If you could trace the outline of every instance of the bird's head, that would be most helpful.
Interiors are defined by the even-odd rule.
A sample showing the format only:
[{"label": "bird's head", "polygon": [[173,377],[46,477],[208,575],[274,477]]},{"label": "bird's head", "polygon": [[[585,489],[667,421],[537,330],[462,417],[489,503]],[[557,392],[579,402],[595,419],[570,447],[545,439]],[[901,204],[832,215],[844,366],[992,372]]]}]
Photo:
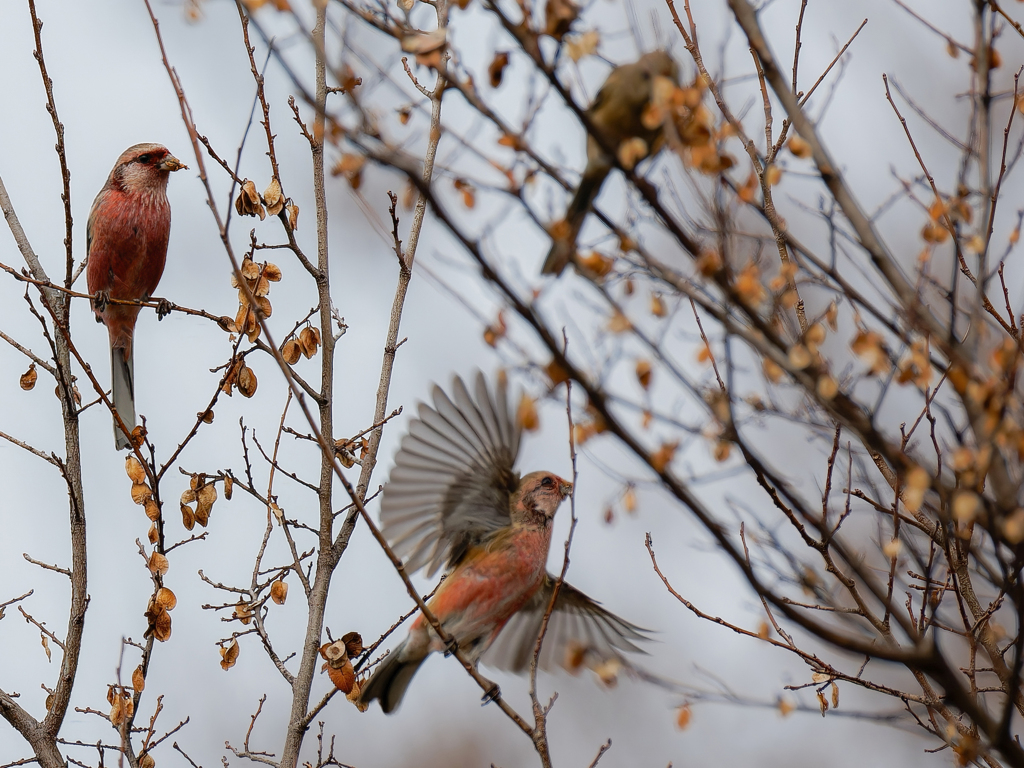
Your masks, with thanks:
[{"label": "bird's head", "polygon": [[670,79],[674,82],[678,82],[679,76],[678,66],[674,60],[666,50],[656,50],[646,54],[640,59],[640,63],[645,73],[651,78],[658,77],[665,77]]},{"label": "bird's head", "polygon": [[543,471],[528,474],[521,479],[516,495],[513,499],[513,522],[518,516],[523,521],[540,518],[545,521],[552,519],[563,500],[572,492],[573,484],[552,473]]},{"label": "bird's head", "polygon": [[128,192],[162,191],[166,186],[170,172],[187,168],[162,145],[154,143],[134,144],[119,157],[111,174],[111,181]]}]

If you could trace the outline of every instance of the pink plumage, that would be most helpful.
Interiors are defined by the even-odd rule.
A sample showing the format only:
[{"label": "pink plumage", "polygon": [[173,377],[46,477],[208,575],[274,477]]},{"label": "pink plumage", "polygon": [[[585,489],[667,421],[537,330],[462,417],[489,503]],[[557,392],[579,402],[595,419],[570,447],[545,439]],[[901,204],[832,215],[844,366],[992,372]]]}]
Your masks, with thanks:
[{"label": "pink plumage", "polygon": [[[492,396],[482,375],[478,375],[472,393],[461,379],[455,378],[451,397],[435,386],[432,407],[422,403],[399,452],[381,503],[382,532],[409,572],[425,567],[431,575],[444,564],[447,576],[427,605],[469,661],[521,673],[529,668],[543,617],[551,601],[556,580],[546,569],[554,515],[573,485],[550,472],[533,472],[521,477],[514,469],[522,432],[511,416],[505,384],[501,382]],[[646,639],[641,629],[609,612],[568,583],[560,586],[539,660],[541,668],[596,666],[638,649],[632,641]],[[361,688],[360,699],[365,705],[377,698],[386,714],[397,709],[412,678],[430,653],[447,649],[421,614],[411,625],[407,638],[388,655]]]},{"label": "pink plumage", "polygon": [[[87,283],[89,292],[97,296],[93,303],[97,321],[107,325],[110,340],[112,371],[112,400],[118,414],[130,431],[135,425],[133,354],[133,335],[140,307],[109,303],[110,299],[139,301],[149,298],[155,290],[164,270],[170,230],[170,206],[165,192],[170,172],[186,167],[159,144],[146,143],[132,146],[119,157],[105,184],[94,201],[87,225],[88,254]],[[120,450],[130,443],[114,420],[115,446]]]}]

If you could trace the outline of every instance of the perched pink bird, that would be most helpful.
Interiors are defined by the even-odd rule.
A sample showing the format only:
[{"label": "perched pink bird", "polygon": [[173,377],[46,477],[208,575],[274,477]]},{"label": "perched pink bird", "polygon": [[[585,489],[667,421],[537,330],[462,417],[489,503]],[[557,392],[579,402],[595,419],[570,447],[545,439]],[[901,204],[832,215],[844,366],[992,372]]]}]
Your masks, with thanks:
[{"label": "perched pink bird", "polygon": [[[135,425],[133,354],[133,334],[140,307],[109,303],[108,299],[147,300],[156,289],[164,269],[169,237],[171,214],[166,192],[169,173],[186,167],[161,144],[145,143],[132,146],[122,153],[93,204],[87,224],[87,282],[89,293],[95,294],[94,307],[97,321],[107,325],[110,340],[112,371],[112,400],[118,414],[130,431]],[[118,451],[130,443],[114,420],[115,443]]]},{"label": "perched pink bird", "polygon": [[[460,378],[454,380],[452,400],[435,385],[432,407],[422,403],[396,457],[395,467],[383,492],[381,517],[383,533],[410,573],[425,566],[431,576],[446,562],[446,577],[428,604],[469,661],[515,672],[527,671],[556,579],[546,571],[554,515],[573,485],[550,472],[533,472],[521,478],[514,470],[521,433],[510,415],[505,384],[500,382],[493,398],[482,374],[478,374],[473,398]],[[541,667],[593,665],[620,657],[621,651],[640,651],[631,641],[646,639],[639,628],[617,617],[568,584],[561,585],[540,656]],[[364,686],[359,698],[366,703],[378,698],[385,713],[397,708],[415,672],[430,653],[446,647],[421,614],[413,623],[405,640],[389,654]]]}]

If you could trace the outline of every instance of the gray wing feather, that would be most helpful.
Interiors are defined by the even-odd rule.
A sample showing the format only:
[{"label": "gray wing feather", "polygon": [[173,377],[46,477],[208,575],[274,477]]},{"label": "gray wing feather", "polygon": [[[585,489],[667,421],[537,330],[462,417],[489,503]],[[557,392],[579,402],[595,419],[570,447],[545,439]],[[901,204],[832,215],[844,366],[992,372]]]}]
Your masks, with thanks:
[{"label": "gray wing feather", "polygon": [[462,469],[473,460],[474,454],[461,445],[461,435],[453,429],[434,411],[421,404],[419,418],[411,423],[409,435],[406,439],[409,443],[409,450],[420,456],[428,456],[432,453],[438,453],[440,461],[457,464]]},{"label": "gray wing feather", "polygon": [[454,380],[451,397],[436,385],[432,390],[432,406],[422,402],[396,456],[395,465],[384,491],[381,506],[382,532],[411,573],[425,566],[431,576],[446,562],[456,562],[469,546],[509,523],[509,498],[519,479],[513,471],[521,432],[510,416],[505,382],[500,382],[492,395],[482,374],[478,373],[472,393],[459,377]]},{"label": "gray wing feather", "polygon": [[[471,439],[476,449],[481,455],[494,461],[498,459],[494,448],[500,448],[495,441],[495,436],[491,435],[483,421],[476,405],[470,397],[461,379],[456,379],[453,386],[453,390],[455,397],[454,403],[446,398],[448,407],[454,409],[454,413],[449,418],[455,419]],[[485,385],[484,390],[485,397],[489,398]]]},{"label": "gray wing feather", "polygon": [[[509,441],[503,434],[501,428],[498,417],[490,398],[486,397],[487,392],[485,383],[478,379],[476,389],[476,398],[480,408],[477,414],[482,432],[488,435],[490,444],[507,446]],[[463,396],[469,401],[469,395],[467,391]]]},{"label": "gray wing feather", "polygon": [[[503,379],[498,382],[496,399],[491,403],[493,412],[501,434],[501,443],[507,446],[511,456],[517,456],[521,437],[521,430],[512,418],[508,407],[507,382]],[[477,379],[478,391],[483,387],[483,379]]]},{"label": "gray wing feather", "polygon": [[[547,670],[565,666],[575,645],[581,650],[586,664],[591,667],[613,658],[629,666],[623,653],[646,653],[633,642],[649,640],[647,631],[616,616],[567,583],[562,584],[550,618],[539,661],[540,668]],[[527,604],[511,618],[481,659],[484,665],[521,674],[529,669],[545,612],[556,580],[549,573],[544,584]]]}]

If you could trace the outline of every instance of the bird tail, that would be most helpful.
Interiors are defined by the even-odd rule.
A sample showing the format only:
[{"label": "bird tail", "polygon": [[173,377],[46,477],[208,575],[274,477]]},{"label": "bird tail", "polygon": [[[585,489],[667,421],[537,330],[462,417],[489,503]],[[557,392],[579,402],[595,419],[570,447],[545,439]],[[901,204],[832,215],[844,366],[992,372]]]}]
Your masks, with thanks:
[{"label": "bird tail", "polygon": [[386,657],[362,689],[360,695],[360,700],[367,705],[375,699],[380,701],[383,712],[387,714],[392,712],[399,706],[409,684],[426,657],[415,659],[401,659],[405,645],[404,641]]},{"label": "bird tail", "polygon": [[[112,401],[117,413],[129,431],[133,430],[136,424],[134,394],[133,344],[129,344],[125,347],[111,345],[112,381]],[[114,433],[116,449],[120,450],[129,446],[130,442],[114,419]]]},{"label": "bird tail", "polygon": [[610,170],[610,165],[605,161],[590,162],[585,170],[578,187],[562,221],[556,226],[556,230],[553,234],[553,241],[541,270],[542,274],[560,275],[575,253],[577,237],[589,210]]}]

